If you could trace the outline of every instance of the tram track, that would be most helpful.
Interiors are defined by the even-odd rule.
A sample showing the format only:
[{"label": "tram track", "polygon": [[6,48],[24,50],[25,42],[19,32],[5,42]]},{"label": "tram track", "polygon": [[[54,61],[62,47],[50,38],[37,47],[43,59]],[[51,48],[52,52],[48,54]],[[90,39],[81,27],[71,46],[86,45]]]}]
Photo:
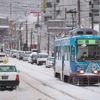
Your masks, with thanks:
[{"label": "tram track", "polygon": [[90,91],[100,94],[100,91],[98,91],[94,90],[97,88],[99,89],[97,90],[100,90],[99,87],[100,89],[100,86],[95,86],[95,84],[92,88],[91,86],[85,87],[81,87],[83,88]]},{"label": "tram track", "polygon": [[[7,89],[3,89],[5,90],[0,90],[0,100],[18,100],[18,92],[19,90],[18,89],[14,90],[11,90],[11,91]],[[6,93],[8,95],[3,95]],[[4,94],[4,92],[5,92],[5,93]]]},{"label": "tram track", "polygon": [[[36,80],[36,81],[40,82],[42,86],[47,87],[48,87],[55,90],[55,91],[59,91],[59,92],[72,98],[76,100],[83,100],[85,99],[81,99],[77,97],[76,97],[71,94],[64,92],[64,91],[54,87],[42,81],[41,81],[38,79],[28,74],[29,73],[21,72],[31,78]],[[29,67],[29,68],[25,65],[24,65],[20,62],[16,61],[19,63],[16,63],[22,66],[26,66],[24,67],[28,69],[28,70],[37,71],[37,72],[47,76],[48,75],[49,77],[53,77],[54,76],[50,75],[51,72],[48,74],[45,72],[43,72],[34,68],[34,69]],[[32,86],[32,83],[31,85],[28,81],[27,83],[24,79],[23,81],[25,81],[25,84],[26,83],[32,87],[33,88],[37,90],[47,96],[53,99],[53,100],[57,100],[57,99],[51,96],[40,89],[35,88],[37,87]],[[87,87],[80,87],[88,91],[92,91],[92,92],[100,94],[100,92],[95,90],[96,89],[91,89]],[[29,66],[31,65],[30,63]],[[41,67],[42,67],[42,66],[41,65]]]},{"label": "tram track", "polygon": [[[34,77],[33,77],[28,74],[24,72],[21,72],[25,75],[26,75],[31,78],[35,80],[36,81],[40,82],[42,86],[46,88],[47,87],[54,90],[58,92],[58,91],[63,94],[68,96],[76,100],[83,100],[76,97],[74,97],[74,96],[69,94],[65,92],[60,90],[60,89],[55,88],[43,82],[42,82]],[[57,99],[52,97],[48,94],[40,89],[38,89],[38,88],[33,86],[31,83],[27,82],[23,79],[21,77],[22,80],[33,88],[37,90],[47,96],[53,99],[54,100],[59,100]]]},{"label": "tram track", "polygon": [[[53,87],[49,85],[44,82],[42,82],[36,78],[28,74],[29,73],[22,72],[23,74],[28,76],[32,78],[33,79],[34,79],[42,84],[42,86],[46,86],[57,91],[58,93],[58,91],[63,94],[68,96],[76,100],[82,100],[78,98],[73,96],[74,95],[71,95],[59,89]],[[22,64],[19,62],[16,63],[23,66],[25,66],[25,68],[30,69],[28,70],[36,71],[42,74],[47,75],[50,77],[52,77],[52,75],[48,75],[47,73],[42,72],[38,70],[32,69],[34,68],[29,68],[26,66]],[[42,93],[43,93],[49,97],[48,94],[47,94],[40,90],[34,87],[36,89]],[[32,85],[28,82],[26,82],[27,84],[31,86]],[[58,100],[56,99],[52,98],[55,100]],[[29,63],[29,65],[30,65],[30,64]],[[23,80],[23,79],[22,78],[22,80]],[[24,81],[25,81],[25,80],[24,79]]]},{"label": "tram track", "polygon": [[[22,66],[26,66],[24,67],[30,70],[36,71],[42,74],[47,75],[51,77],[52,77],[51,73],[47,72],[47,70],[45,70],[45,73],[37,69],[35,69],[35,67],[39,67],[38,66],[30,64],[31,63],[28,63],[30,67],[31,66],[33,67],[31,68],[27,67],[27,66],[22,64],[18,61],[17,64],[20,64]],[[43,67],[42,65],[41,67]]]},{"label": "tram track", "polygon": [[[22,80],[31,87],[39,92],[52,99],[53,100],[57,100],[57,99],[52,97],[39,89],[38,88],[34,86],[30,83],[26,81],[22,78],[20,79]],[[21,72],[24,74],[27,74],[23,72]],[[28,73],[27,75],[29,76]],[[36,80],[36,79],[35,78],[35,80]]]}]

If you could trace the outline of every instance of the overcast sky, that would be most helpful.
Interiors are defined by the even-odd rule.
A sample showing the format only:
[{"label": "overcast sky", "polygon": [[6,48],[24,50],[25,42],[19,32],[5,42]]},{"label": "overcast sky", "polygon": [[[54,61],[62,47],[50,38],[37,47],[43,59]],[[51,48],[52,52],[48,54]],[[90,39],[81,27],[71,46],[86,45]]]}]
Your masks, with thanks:
[{"label": "overcast sky", "polygon": [[17,19],[21,17],[25,16],[25,14],[27,14],[32,11],[39,11],[41,7],[40,8],[41,4],[41,0],[0,0],[0,17],[6,17],[10,18]]}]

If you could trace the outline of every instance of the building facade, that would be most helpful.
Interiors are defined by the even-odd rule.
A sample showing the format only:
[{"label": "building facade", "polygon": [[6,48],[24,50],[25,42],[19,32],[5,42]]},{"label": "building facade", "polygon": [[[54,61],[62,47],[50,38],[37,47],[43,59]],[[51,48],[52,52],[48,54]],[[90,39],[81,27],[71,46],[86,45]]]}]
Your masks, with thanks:
[{"label": "building facade", "polygon": [[7,44],[9,40],[7,36],[8,36],[9,30],[9,25],[8,18],[4,17],[0,17],[0,51],[4,51],[4,47],[5,48],[9,45]]},{"label": "building facade", "polygon": [[[47,5],[45,9],[46,10],[44,14],[45,15],[44,17],[44,21],[47,21],[47,17],[49,19],[53,18],[51,19],[64,19],[65,21],[65,18],[67,22],[71,24],[73,24],[74,22],[75,27],[78,27],[80,23],[81,28],[82,27],[93,27],[93,24],[98,23],[99,23],[99,16],[100,4],[100,0],[49,0],[49,3],[48,0],[43,0],[46,1]],[[48,8],[48,4],[52,6],[49,6],[49,8]],[[50,14],[51,13],[53,14]]]},{"label": "building facade", "polygon": [[54,41],[56,37],[57,38],[61,37],[67,34],[68,35],[70,30],[71,30],[78,27],[90,28],[94,28],[95,24],[98,24],[99,22],[100,3],[100,0],[41,0],[43,1],[42,5],[43,11],[42,17],[44,22],[47,26],[47,43],[48,47],[47,48],[49,53],[49,50],[53,48],[52,46],[54,44],[48,41]]}]

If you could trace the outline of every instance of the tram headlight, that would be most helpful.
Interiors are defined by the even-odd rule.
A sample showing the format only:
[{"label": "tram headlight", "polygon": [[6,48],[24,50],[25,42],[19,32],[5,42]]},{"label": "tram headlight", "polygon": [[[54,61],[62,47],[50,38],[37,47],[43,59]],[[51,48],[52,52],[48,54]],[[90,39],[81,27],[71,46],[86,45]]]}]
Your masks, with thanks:
[{"label": "tram headlight", "polygon": [[84,70],[80,70],[80,74],[83,74],[84,72]]},{"label": "tram headlight", "polygon": [[82,74],[84,74],[85,71],[83,70],[78,70],[77,73]]},{"label": "tram headlight", "polygon": [[93,71],[94,74],[98,74],[98,71],[96,70]]}]

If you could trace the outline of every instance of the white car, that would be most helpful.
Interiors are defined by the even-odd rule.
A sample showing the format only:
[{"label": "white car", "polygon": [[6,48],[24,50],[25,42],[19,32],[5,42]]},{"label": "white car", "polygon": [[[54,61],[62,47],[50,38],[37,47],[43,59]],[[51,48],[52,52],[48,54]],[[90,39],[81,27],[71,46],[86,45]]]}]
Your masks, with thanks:
[{"label": "white car", "polygon": [[28,59],[28,63],[34,64],[32,63],[37,63],[37,52],[33,52],[29,55]]},{"label": "white car", "polygon": [[29,55],[30,54],[25,54],[23,57],[23,61],[28,61]]},{"label": "white car", "polygon": [[19,73],[16,67],[16,65],[8,62],[9,63],[5,62],[7,63],[3,62],[5,63],[0,63],[0,88],[8,88],[12,89],[16,88],[19,84],[20,82],[19,77]]},{"label": "white car", "polygon": [[3,62],[4,59],[8,59],[8,58],[5,53],[0,53],[0,62]]},{"label": "white car", "polygon": [[47,57],[48,59],[48,54],[46,53],[38,53],[37,61],[37,65],[43,65],[41,64],[46,63]]},{"label": "white car", "polygon": [[46,65],[46,69],[47,68],[53,67],[54,59],[54,57],[48,57],[46,63],[45,67]]}]

